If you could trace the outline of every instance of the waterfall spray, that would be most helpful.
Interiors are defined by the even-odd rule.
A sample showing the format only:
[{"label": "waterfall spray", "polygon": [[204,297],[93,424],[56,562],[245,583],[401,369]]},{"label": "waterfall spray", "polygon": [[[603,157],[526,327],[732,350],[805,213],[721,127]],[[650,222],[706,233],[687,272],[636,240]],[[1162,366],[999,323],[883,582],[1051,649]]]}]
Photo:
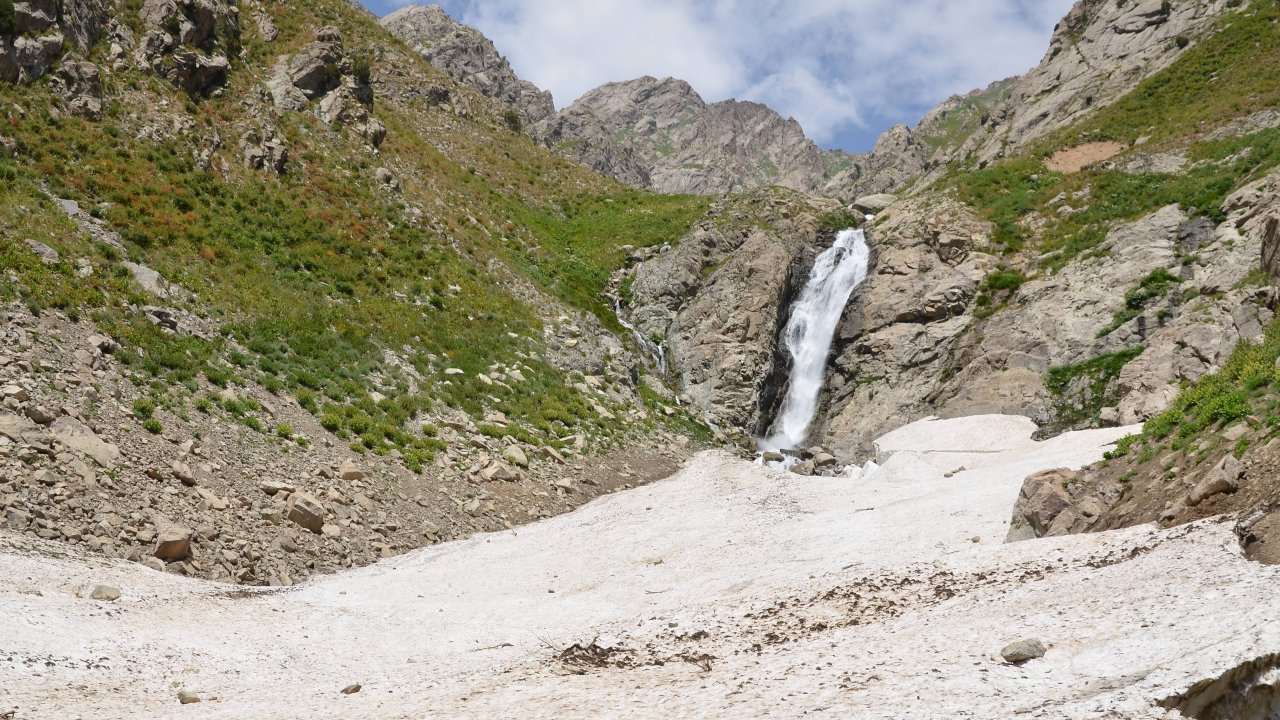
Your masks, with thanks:
[{"label": "waterfall spray", "polygon": [[851,292],[866,278],[870,253],[863,230],[848,229],[840,232],[833,246],[818,256],[807,283],[791,311],[791,315],[784,331],[784,342],[792,360],[787,392],[781,411],[774,424],[772,435],[758,442],[762,450],[776,450],[795,447],[804,442],[816,413],[825,375],[825,371],[835,331]]}]

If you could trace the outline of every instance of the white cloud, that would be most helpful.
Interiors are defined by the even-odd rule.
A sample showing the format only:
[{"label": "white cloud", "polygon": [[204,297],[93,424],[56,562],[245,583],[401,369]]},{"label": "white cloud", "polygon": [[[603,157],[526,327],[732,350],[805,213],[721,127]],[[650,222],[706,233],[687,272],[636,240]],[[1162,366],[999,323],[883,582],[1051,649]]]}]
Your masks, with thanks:
[{"label": "white cloud", "polygon": [[881,127],[889,122],[912,121],[924,110],[953,93],[962,92],[1029,69],[1043,56],[1053,24],[1069,9],[1072,0],[570,0],[448,0],[444,5],[457,19],[480,28],[506,54],[520,75],[551,91],[561,108],[599,84],[647,75],[678,77],[689,81],[708,102],[731,98],[757,100],[799,120],[811,137],[824,144],[840,138],[852,128]]}]

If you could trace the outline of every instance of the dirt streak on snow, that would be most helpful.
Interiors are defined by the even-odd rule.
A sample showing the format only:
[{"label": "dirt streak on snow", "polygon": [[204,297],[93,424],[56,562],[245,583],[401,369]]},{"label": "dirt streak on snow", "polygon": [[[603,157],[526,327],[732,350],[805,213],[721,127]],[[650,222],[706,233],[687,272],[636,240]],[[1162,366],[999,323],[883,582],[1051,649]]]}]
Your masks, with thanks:
[{"label": "dirt streak on snow", "polygon": [[[863,480],[796,477],[712,452],[695,457],[672,479],[601,499],[571,514],[519,529],[438,546],[286,591],[252,592],[159,574],[134,565],[81,558],[58,546],[0,533],[0,712],[26,718],[793,717],[799,715],[887,718],[994,717],[1165,717],[1155,702],[1247,659],[1279,649],[1277,570],[1244,561],[1228,525],[1211,521],[1168,531],[1145,527],[1113,533],[1002,545],[1012,505],[1024,476],[1039,469],[1087,464],[1129,429],[1089,430],[1034,444],[1031,424],[1019,417],[990,416],[916,424],[883,439],[880,471]],[[598,639],[617,668],[567,665],[554,659],[561,648]],[[1000,664],[1000,647],[1028,635],[1050,645],[1048,656],[1019,668]],[[99,582],[120,586],[124,597],[112,604],[87,599]],[[178,688],[199,692],[200,704],[178,706]],[[348,697],[339,690],[358,681],[364,689]]]}]

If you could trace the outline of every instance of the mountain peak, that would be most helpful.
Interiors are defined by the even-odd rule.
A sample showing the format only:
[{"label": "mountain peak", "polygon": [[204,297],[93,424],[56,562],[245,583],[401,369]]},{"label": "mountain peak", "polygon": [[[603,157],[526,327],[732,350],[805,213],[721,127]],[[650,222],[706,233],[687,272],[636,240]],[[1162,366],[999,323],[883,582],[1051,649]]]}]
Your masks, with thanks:
[{"label": "mountain peak", "polygon": [[414,4],[393,12],[381,20],[381,24],[408,44],[430,62],[457,80],[474,87],[483,94],[511,107],[518,113],[523,124],[529,126],[541,121],[553,114],[555,110],[551,94],[518,77],[507,60],[490,40],[477,30],[454,20],[439,4]]}]

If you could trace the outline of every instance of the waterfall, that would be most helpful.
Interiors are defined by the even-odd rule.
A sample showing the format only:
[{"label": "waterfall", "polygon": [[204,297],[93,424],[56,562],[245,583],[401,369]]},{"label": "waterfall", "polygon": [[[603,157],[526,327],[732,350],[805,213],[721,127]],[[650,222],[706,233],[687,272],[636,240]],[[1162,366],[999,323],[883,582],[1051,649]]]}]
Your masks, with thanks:
[{"label": "waterfall", "polygon": [[784,332],[785,345],[792,359],[787,393],[770,437],[758,441],[762,450],[776,450],[795,447],[803,443],[816,413],[834,334],[852,290],[866,278],[870,253],[863,230],[849,229],[840,232],[833,246],[818,256],[809,278],[794,306]]},{"label": "waterfall", "polygon": [[652,342],[647,338],[631,323],[626,320],[623,315],[620,300],[616,296],[613,300],[613,307],[615,316],[624,329],[631,333],[635,341],[639,347],[650,354],[654,361],[660,375],[665,377],[667,370],[665,354],[665,349],[661,343]]}]

